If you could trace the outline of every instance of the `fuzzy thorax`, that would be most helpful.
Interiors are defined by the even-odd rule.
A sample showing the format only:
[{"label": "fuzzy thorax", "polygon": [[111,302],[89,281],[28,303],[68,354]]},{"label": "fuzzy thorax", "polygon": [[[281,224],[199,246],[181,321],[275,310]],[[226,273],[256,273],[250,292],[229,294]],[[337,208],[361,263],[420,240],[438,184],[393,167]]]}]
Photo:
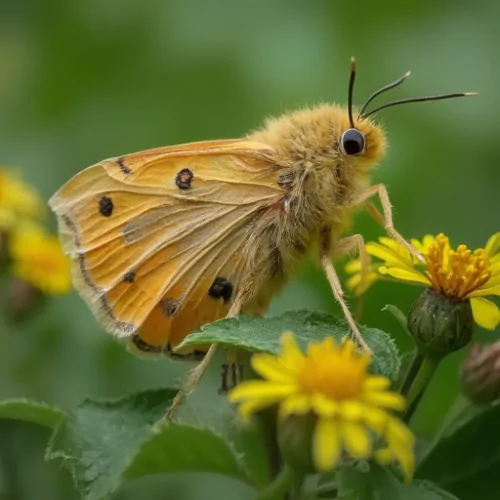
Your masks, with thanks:
[{"label": "fuzzy thorax", "polygon": [[361,132],[365,139],[365,149],[360,155],[348,155],[343,152],[340,144],[342,135],[350,126],[347,109],[341,106],[324,104],[311,109],[305,109],[277,118],[271,118],[266,121],[263,128],[250,135],[250,139],[265,143],[270,146],[275,153],[273,160],[280,168],[279,172],[283,184],[289,189],[291,210],[297,214],[306,215],[305,223],[326,223],[342,220],[342,214],[361,191],[369,186],[371,172],[385,152],[386,145],[385,136],[380,126],[368,118],[357,119],[357,113],[354,113],[355,128]]}]

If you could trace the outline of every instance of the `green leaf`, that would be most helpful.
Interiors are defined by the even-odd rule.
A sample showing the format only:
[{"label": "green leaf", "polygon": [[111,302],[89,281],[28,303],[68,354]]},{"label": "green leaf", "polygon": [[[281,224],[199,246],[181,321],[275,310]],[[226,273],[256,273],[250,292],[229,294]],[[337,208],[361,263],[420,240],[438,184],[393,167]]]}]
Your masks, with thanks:
[{"label": "green leaf", "polygon": [[142,444],[124,472],[126,478],[136,478],[151,474],[182,472],[206,472],[223,474],[253,485],[253,481],[249,476],[242,463],[241,459],[231,444],[226,441],[223,436],[208,429],[197,428],[183,424],[173,422],[168,424],[163,424]]},{"label": "green leaf", "polygon": [[500,402],[492,406],[484,407],[469,406],[444,432],[436,443],[430,448],[422,459],[417,469],[417,476],[431,480],[453,492],[460,497],[489,498],[495,497],[500,489],[500,477],[498,473],[500,466],[500,441],[496,438],[500,433]]},{"label": "green leaf", "polygon": [[46,455],[47,459],[62,459],[62,465],[70,471],[82,495],[87,499],[99,499],[104,498],[116,489],[120,482],[122,473],[139,447],[151,434],[153,426],[164,414],[177,391],[173,389],[149,390],[116,401],[106,402],[87,400],[74,411],[72,415],[58,428],[52,438]]},{"label": "green leaf", "polygon": [[20,420],[37,424],[52,428],[54,428],[68,416],[61,409],[41,403],[24,399],[9,399],[0,402],[0,418]]},{"label": "green leaf", "polygon": [[[350,332],[346,323],[332,315],[326,313],[305,311],[290,311],[280,316],[268,318],[262,318],[243,316],[237,318],[225,319],[203,326],[201,330],[190,335],[182,342],[179,348],[195,344],[218,343],[228,347],[234,347],[252,351],[263,352],[278,354],[280,349],[279,339],[285,331],[293,331],[299,345],[304,349],[309,342],[318,342],[328,336],[333,336],[338,341]],[[395,380],[399,372],[400,366],[397,349],[394,342],[390,336],[381,330],[360,326],[360,330],[368,344],[374,352],[372,367],[373,373],[382,374]]]},{"label": "green leaf", "polygon": [[[160,473],[189,472],[207,472],[218,473],[237,478],[246,483],[253,485],[255,481],[247,472],[244,462],[227,439],[203,423],[196,427],[185,423],[172,422],[164,423],[163,416],[176,394],[176,389],[147,390],[112,402],[87,400],[72,413],[64,424],[60,426],[53,436],[46,455],[48,459],[59,459],[71,473],[82,496],[88,500],[95,500],[108,497],[125,479]],[[227,411],[215,417],[208,414],[206,419],[198,410],[196,421],[224,421],[228,418]],[[194,415],[188,415],[188,420],[195,421]],[[183,407],[185,415],[190,413]]]},{"label": "green leaf", "polygon": [[364,470],[359,467],[351,465],[342,467],[340,474],[340,486],[338,498],[346,500],[457,500],[457,497],[426,480],[415,480],[411,483],[407,484],[403,483],[388,469],[372,463]]}]

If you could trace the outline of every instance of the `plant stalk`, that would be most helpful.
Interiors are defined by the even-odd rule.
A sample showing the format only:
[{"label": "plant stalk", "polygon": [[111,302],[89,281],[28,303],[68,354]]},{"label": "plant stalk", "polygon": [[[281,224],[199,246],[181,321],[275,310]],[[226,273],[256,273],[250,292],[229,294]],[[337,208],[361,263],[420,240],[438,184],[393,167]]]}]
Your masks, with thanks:
[{"label": "plant stalk", "polygon": [[284,500],[290,498],[286,495],[293,487],[295,483],[295,473],[286,463],[280,472],[268,486],[262,490],[256,498],[258,500]]},{"label": "plant stalk", "polygon": [[417,351],[414,356],[412,361],[406,372],[400,391],[403,396],[406,396],[412,385],[414,380],[418,373],[422,365],[425,356]]},{"label": "plant stalk", "polygon": [[403,419],[406,423],[410,421],[415,411],[433,376],[437,369],[442,358],[432,357],[428,355],[424,355],[419,368],[407,393],[407,398],[408,406]]}]

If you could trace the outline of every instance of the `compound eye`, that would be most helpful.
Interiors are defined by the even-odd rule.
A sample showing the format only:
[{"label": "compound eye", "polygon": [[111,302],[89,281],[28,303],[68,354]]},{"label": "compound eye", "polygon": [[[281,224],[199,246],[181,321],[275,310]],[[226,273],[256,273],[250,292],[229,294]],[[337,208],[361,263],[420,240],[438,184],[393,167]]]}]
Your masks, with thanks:
[{"label": "compound eye", "polygon": [[365,139],[363,134],[357,129],[352,128],[343,132],[340,143],[341,148],[343,153],[347,155],[358,155],[365,151]]}]

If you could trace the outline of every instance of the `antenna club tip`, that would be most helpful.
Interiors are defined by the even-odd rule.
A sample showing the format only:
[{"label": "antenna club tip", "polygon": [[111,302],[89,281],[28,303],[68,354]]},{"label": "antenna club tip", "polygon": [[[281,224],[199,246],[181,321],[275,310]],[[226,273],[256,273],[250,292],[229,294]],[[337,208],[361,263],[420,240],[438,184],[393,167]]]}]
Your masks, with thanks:
[{"label": "antenna club tip", "polygon": [[403,76],[403,78],[408,78],[411,74],[411,70],[407,71]]},{"label": "antenna club tip", "polygon": [[350,67],[351,71],[354,71],[356,66],[356,60],[354,56],[353,55],[350,59]]},{"label": "antenna club tip", "polygon": [[462,94],[464,95],[462,96],[474,96],[479,94],[476,92],[466,92]]}]

